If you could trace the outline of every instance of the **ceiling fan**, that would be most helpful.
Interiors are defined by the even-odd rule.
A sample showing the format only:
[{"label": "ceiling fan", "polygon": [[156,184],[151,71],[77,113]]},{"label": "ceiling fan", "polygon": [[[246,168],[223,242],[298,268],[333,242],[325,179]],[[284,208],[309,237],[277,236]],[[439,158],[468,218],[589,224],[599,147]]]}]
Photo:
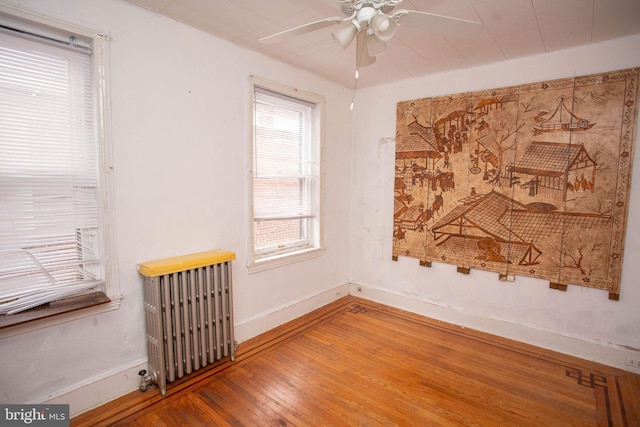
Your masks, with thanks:
[{"label": "ceiling fan", "polygon": [[403,0],[336,0],[341,6],[342,11],[347,17],[331,17],[309,23],[262,38],[260,42],[267,44],[279,42],[289,38],[331,26],[338,25],[332,33],[333,37],[345,50],[356,38],[357,42],[356,59],[356,67],[371,65],[376,61],[376,57],[385,51],[387,43],[394,35],[400,22],[404,25],[420,28],[450,36],[470,37],[479,33],[483,27],[482,23],[468,20],[413,10],[403,10],[391,11]]}]

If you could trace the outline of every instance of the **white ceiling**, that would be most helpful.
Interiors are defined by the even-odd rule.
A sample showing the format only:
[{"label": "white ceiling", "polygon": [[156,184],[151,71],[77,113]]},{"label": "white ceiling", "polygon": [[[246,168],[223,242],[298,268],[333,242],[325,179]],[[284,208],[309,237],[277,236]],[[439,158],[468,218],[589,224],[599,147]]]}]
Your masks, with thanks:
[{"label": "white ceiling", "polygon": [[[445,37],[428,31],[402,25],[402,17],[398,30],[376,63],[361,70],[358,88],[444,71],[458,69],[520,57],[554,51],[640,33],[640,0],[405,0],[393,10],[410,9],[481,22],[486,26],[479,35],[468,39]],[[345,50],[331,37],[332,26],[272,45],[258,43],[260,38],[294,27],[329,17],[344,17],[337,0],[125,0],[300,68],[315,72],[346,87],[352,87],[354,83],[355,57],[355,42]]]}]

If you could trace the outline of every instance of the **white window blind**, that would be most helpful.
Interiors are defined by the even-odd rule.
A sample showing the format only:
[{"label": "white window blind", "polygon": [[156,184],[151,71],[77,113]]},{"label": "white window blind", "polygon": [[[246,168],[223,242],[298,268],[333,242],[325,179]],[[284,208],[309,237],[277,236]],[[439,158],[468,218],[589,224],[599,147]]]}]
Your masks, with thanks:
[{"label": "white window blind", "polygon": [[94,102],[90,50],[3,30],[0,34],[0,314],[10,314],[91,289],[100,289],[104,278],[100,246],[98,200],[98,158],[96,137],[94,129]]},{"label": "white window blind", "polygon": [[253,201],[254,239],[254,253],[259,254],[267,254],[293,248],[307,247],[312,244],[313,234],[313,222],[317,215],[314,191],[317,186],[317,161],[314,151],[312,112],[316,105],[256,87],[254,93]]}]

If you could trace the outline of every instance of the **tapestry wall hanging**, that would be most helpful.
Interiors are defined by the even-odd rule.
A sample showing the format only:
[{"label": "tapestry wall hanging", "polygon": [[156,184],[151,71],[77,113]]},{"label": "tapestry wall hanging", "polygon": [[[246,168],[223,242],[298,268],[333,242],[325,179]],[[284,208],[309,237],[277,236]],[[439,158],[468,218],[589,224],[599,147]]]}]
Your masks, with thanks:
[{"label": "tapestry wall hanging", "polygon": [[433,261],[456,265],[459,272],[468,273],[472,268],[497,272],[502,280],[512,281],[518,275],[548,280],[552,288],[563,290],[570,284],[608,290],[610,300],[619,298],[637,115],[638,68],[619,71],[432,98],[398,102],[394,196],[393,260],[400,256],[418,258],[421,265],[430,266]]}]

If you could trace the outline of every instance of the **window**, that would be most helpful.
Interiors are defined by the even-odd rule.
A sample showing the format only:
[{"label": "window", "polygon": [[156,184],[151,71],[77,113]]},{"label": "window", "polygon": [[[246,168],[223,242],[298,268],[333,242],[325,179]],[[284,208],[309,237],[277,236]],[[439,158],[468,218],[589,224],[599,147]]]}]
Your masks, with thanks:
[{"label": "window", "polygon": [[110,179],[106,159],[108,153],[105,102],[104,36],[89,33],[63,30],[31,21],[21,16],[11,16],[0,8],[0,315],[13,314],[71,296],[100,293],[114,295],[115,287],[110,280],[108,258],[113,249],[109,243],[106,227]]},{"label": "window", "polygon": [[253,120],[251,193],[252,197],[252,260],[256,265],[264,261],[281,260],[289,255],[305,256],[321,247],[320,230],[320,152],[322,97],[253,78]]}]

